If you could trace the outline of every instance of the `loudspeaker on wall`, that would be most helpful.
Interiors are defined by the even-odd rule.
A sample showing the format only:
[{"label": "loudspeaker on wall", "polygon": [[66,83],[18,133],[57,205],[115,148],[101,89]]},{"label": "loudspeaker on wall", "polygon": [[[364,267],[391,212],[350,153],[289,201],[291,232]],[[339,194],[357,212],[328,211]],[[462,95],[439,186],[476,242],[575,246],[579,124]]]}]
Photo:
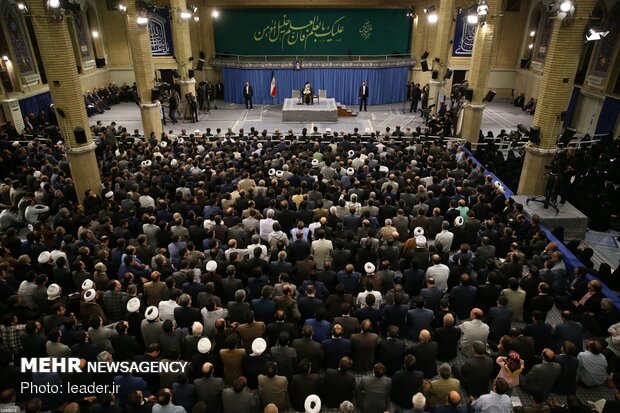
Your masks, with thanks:
[{"label": "loudspeaker on wall", "polygon": [[74,134],[75,140],[77,144],[85,144],[87,143],[87,139],[85,130],[81,127],[75,127],[73,133],[74,131]]}]

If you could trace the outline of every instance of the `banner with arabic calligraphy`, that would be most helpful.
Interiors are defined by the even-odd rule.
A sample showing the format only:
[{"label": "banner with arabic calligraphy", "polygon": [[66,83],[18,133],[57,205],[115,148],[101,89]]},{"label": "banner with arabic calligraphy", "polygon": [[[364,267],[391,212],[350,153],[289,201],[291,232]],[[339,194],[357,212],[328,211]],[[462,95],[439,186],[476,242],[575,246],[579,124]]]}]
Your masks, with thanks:
[{"label": "banner with arabic calligraphy", "polygon": [[258,55],[376,55],[408,53],[409,47],[411,22],[402,10],[390,9],[226,9],[221,11],[218,19],[214,21],[216,50],[219,54]]},{"label": "banner with arabic calligraphy", "polygon": [[174,56],[171,26],[171,20],[169,10],[164,8],[153,11],[149,11],[148,14],[149,21],[148,25],[151,44],[152,56]]},{"label": "banner with arabic calligraphy", "polygon": [[457,57],[471,57],[473,51],[474,41],[477,25],[478,24],[469,24],[467,21],[467,15],[470,13],[466,10],[463,10],[458,16],[457,14],[455,33],[453,45],[452,56]]}]

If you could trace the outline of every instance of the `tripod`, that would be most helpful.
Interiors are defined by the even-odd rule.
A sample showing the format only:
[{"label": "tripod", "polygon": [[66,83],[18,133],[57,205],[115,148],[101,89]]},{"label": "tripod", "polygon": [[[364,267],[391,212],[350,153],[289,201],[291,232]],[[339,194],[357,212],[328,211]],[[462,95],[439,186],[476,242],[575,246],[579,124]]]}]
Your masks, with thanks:
[{"label": "tripod", "polygon": [[549,171],[547,174],[549,177],[544,195],[536,196],[526,199],[526,206],[530,201],[542,203],[544,208],[546,209],[550,206],[556,211],[556,215],[559,214],[559,209],[557,205],[558,188],[558,184],[560,176],[560,173],[552,171]]}]

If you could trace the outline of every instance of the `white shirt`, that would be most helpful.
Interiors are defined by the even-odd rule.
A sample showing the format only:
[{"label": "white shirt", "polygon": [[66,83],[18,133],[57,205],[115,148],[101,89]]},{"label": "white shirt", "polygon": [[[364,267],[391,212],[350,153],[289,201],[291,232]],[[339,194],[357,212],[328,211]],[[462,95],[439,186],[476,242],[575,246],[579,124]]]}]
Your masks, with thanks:
[{"label": "white shirt", "polygon": [[372,290],[374,291],[364,291],[358,294],[356,301],[356,303],[359,308],[363,308],[367,307],[366,301],[366,296],[370,294],[374,295],[376,299],[373,308],[378,309],[379,309],[382,303],[382,296],[380,292],[376,291]]},{"label": "white shirt", "polygon": [[150,207],[155,208],[155,202],[153,198],[151,196],[147,195],[143,195],[139,197],[139,201],[141,208],[146,208]]},{"label": "white shirt", "polygon": [[169,300],[165,301],[161,301],[158,306],[160,320],[164,321],[168,320],[175,321],[174,314],[174,309],[180,306],[173,300]]},{"label": "white shirt", "polygon": [[267,218],[259,220],[260,237],[264,240],[268,241],[269,240],[269,236],[273,230],[273,224],[278,221],[271,218]]}]

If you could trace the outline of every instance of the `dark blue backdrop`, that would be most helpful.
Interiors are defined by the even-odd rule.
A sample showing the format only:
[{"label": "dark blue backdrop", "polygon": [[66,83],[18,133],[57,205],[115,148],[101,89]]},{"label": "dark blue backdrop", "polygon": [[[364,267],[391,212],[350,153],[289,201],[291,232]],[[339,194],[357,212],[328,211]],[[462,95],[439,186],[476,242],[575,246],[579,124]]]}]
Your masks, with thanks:
[{"label": "dark blue backdrop", "polygon": [[270,96],[271,69],[247,69],[223,68],[224,100],[243,104],[242,88],[246,80],[250,81],[254,91],[253,104],[264,104],[283,103],[285,98],[290,98],[292,89],[301,90],[306,81],[310,81],[315,93],[318,94],[318,89],[326,89],[328,98],[334,98],[342,104],[351,105],[359,104],[358,93],[361,82],[366,80],[369,90],[368,104],[372,105],[401,102],[405,100],[408,75],[408,67],[370,69],[366,68],[354,69],[333,68],[325,69],[304,69],[297,71],[290,69],[275,69],[277,92],[275,99]]},{"label": "dark blue backdrop", "polygon": [[620,112],[620,100],[615,98],[610,97],[606,97],[603,104],[596,127],[595,134],[613,133],[614,128],[619,116]]},{"label": "dark blue backdrop", "polygon": [[51,96],[49,92],[45,92],[23,99],[19,100],[20,108],[23,116],[27,116],[28,114],[33,113],[36,117],[41,110],[47,112],[52,101]]}]

